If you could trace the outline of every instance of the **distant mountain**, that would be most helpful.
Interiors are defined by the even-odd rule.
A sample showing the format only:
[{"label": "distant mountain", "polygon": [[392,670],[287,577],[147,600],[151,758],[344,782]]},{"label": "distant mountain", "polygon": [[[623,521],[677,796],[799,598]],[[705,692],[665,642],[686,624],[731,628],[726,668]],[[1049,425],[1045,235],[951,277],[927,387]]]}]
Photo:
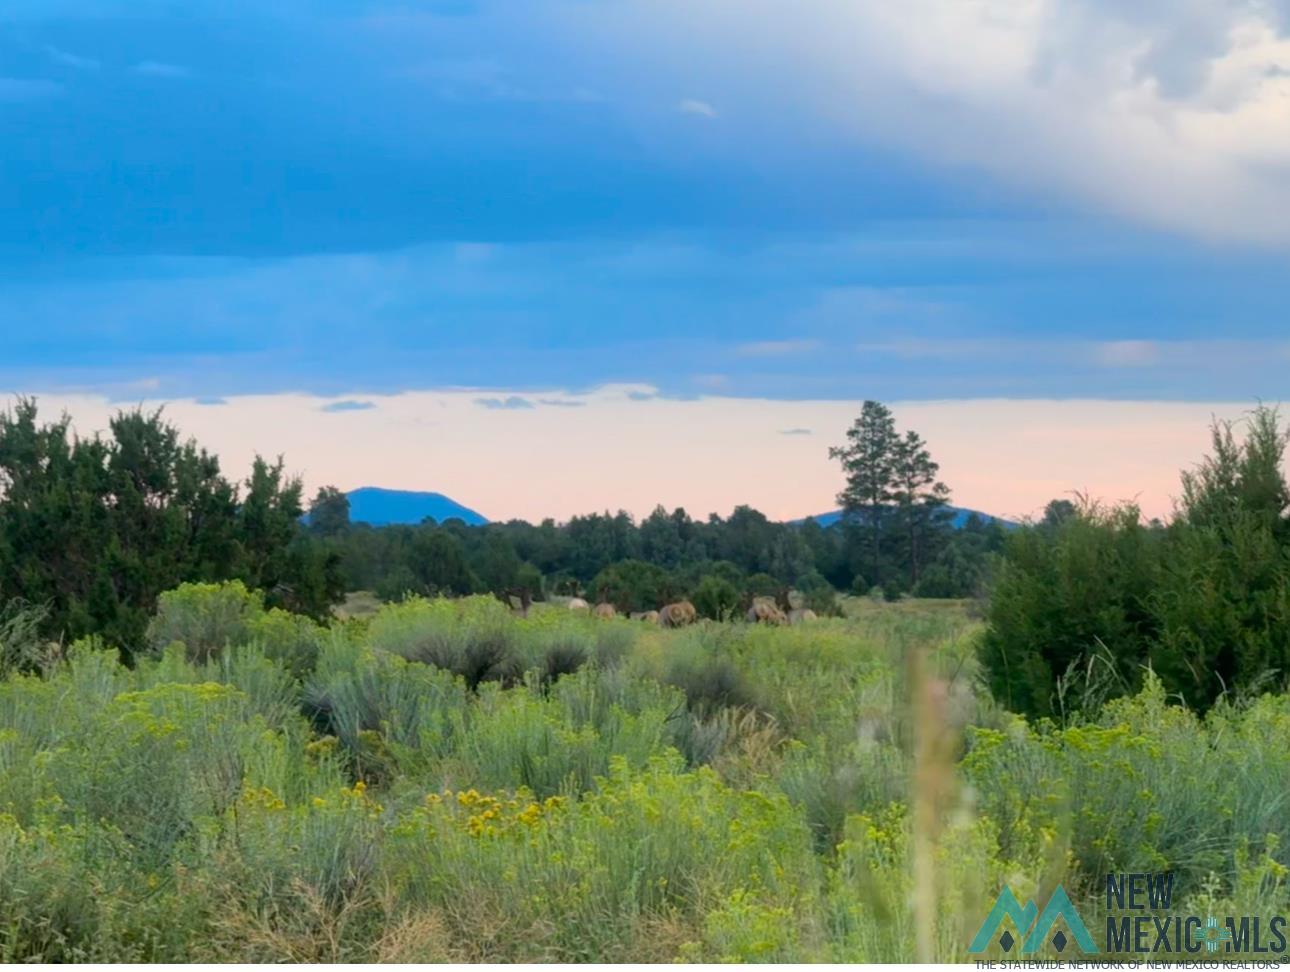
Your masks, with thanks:
[{"label": "distant mountain", "polygon": [[483,525],[489,522],[482,515],[439,493],[395,490],[372,487],[363,487],[347,493],[350,504],[350,520],[376,526],[395,524],[419,524],[429,516],[441,524],[449,519],[457,518],[472,526]]},{"label": "distant mountain", "polygon": [[[1020,525],[1015,522],[978,511],[951,506],[946,508],[953,516],[951,523],[956,528],[961,528],[965,526],[969,518],[974,514],[987,523],[996,521],[1009,530]],[[815,522],[824,527],[829,527],[839,522],[843,516],[842,511],[836,510],[811,517]],[[795,524],[804,523],[806,518],[790,521]]]}]

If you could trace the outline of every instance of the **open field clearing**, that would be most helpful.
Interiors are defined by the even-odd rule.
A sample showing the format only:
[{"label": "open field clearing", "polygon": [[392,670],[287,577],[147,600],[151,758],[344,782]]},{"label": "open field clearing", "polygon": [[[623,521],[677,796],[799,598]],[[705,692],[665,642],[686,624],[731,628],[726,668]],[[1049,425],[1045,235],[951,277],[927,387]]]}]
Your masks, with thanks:
[{"label": "open field clearing", "polygon": [[1023,899],[1059,883],[1095,912],[1103,872],[1173,870],[1191,907],[1245,914],[1284,912],[1290,824],[1290,699],[1267,696],[1239,710],[1219,704],[1204,719],[1166,704],[1158,685],[1108,705],[1096,721],[1064,728],[1007,714],[979,690],[974,648],[980,630],[963,605],[851,603],[848,617],[791,628],[705,623],[673,631],[622,619],[602,621],[541,604],[521,620],[492,598],[405,602],[330,628],[261,606],[239,584],[190,586],[164,596],[148,633],[155,652],[127,670],[105,646],[87,640],[48,660],[42,675],[10,676],[0,690],[0,959],[123,961],[748,960],[897,961],[917,953],[963,961],[971,935],[1004,882]]}]

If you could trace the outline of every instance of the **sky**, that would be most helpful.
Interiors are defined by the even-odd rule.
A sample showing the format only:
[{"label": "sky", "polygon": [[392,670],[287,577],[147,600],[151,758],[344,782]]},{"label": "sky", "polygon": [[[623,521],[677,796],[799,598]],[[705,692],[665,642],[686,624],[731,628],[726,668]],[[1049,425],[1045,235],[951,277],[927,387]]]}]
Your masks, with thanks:
[{"label": "sky", "polygon": [[433,489],[502,519],[681,504],[699,516],[747,501],[785,518],[831,509],[840,476],[826,456],[866,398],[883,400],[927,438],[958,504],[1018,516],[1077,489],[1167,514],[1181,469],[1204,454],[1210,417],[1233,417],[1290,393],[1290,274],[1290,3],[1285,0],[901,0],[277,0],[6,0],[0,14],[0,397],[31,393],[92,431],[114,407],[166,404],[168,416],[239,469],[251,453],[282,454],[308,484]]}]

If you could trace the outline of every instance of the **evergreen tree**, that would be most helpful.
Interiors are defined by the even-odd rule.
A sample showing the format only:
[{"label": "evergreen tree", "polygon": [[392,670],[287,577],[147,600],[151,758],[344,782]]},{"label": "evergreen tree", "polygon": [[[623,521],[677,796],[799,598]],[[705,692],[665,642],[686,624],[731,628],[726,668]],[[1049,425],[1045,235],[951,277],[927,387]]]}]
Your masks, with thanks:
[{"label": "evergreen tree", "polygon": [[310,527],[316,534],[326,537],[336,536],[346,531],[350,526],[350,502],[348,496],[332,485],[319,488],[310,506],[308,519]]},{"label": "evergreen tree", "polygon": [[48,608],[44,624],[47,635],[74,638],[93,633],[128,652],[139,645],[158,594],[187,581],[241,579],[266,591],[271,602],[322,617],[341,592],[338,555],[300,540],[300,482],[284,477],[281,461],[272,466],[257,459],[244,497],[222,474],[217,459],[186,440],[157,413],[121,412],[110,421],[107,434],[83,438],[73,435],[68,417],[40,426],[35,400],[22,399],[13,411],[0,414],[0,601],[19,599]]},{"label": "evergreen tree", "polygon": [[[469,565],[462,543],[456,535],[443,529],[424,527],[413,531],[407,546],[408,569],[414,580],[414,587],[405,587],[401,593],[411,590],[421,594],[467,595],[483,588],[483,583]],[[504,552],[500,556],[506,563],[501,570],[516,569]],[[506,586],[504,577],[500,586]]]},{"label": "evergreen tree", "polygon": [[893,416],[889,410],[879,402],[866,400],[863,404],[861,414],[847,432],[847,445],[830,449],[829,457],[840,461],[846,480],[845,486],[837,498],[845,516],[862,530],[867,542],[867,556],[859,572],[873,578],[881,574],[882,556],[882,540],[887,514],[894,498],[893,487],[895,456],[898,440]]},{"label": "evergreen tree", "polygon": [[895,509],[894,521],[904,549],[904,558],[908,565],[910,588],[918,585],[923,566],[935,556],[948,526],[947,506],[949,497],[948,488],[937,479],[939,465],[933,461],[920,435],[909,430],[903,438],[897,440],[893,452],[892,474]]}]

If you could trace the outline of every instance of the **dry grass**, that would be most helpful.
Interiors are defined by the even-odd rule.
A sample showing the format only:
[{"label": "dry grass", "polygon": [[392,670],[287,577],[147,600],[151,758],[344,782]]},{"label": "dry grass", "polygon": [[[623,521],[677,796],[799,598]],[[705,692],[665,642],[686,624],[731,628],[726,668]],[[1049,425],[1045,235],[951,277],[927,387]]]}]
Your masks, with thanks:
[{"label": "dry grass", "polygon": [[354,591],[346,594],[342,603],[333,609],[335,616],[342,621],[357,618],[364,618],[374,616],[382,606],[382,601],[371,591]]}]

